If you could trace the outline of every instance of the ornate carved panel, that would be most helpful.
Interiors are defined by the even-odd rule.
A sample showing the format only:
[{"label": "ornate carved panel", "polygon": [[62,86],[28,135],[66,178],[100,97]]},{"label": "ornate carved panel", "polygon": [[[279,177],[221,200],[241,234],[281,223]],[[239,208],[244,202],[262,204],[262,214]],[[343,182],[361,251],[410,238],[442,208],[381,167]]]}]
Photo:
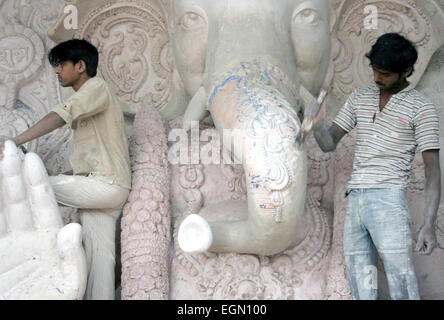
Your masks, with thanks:
[{"label": "ornate carved panel", "polygon": [[[52,68],[47,61],[46,54],[49,49],[54,44],[46,35],[47,30],[57,19],[63,8],[64,1],[60,0],[49,1],[51,0],[17,1],[7,0],[0,3],[1,16],[5,18],[5,24],[0,23],[0,52],[0,92],[5,94],[0,99],[0,121],[4,124],[0,128],[0,134],[14,136],[22,132],[45,115],[51,107],[62,100],[63,93],[60,88]],[[63,172],[69,168],[66,149],[70,134],[63,130],[58,130],[41,139],[27,144],[27,150],[37,151],[47,166],[55,172]],[[59,152],[54,152],[55,148]]]},{"label": "ornate carved panel", "polygon": [[[274,257],[227,254],[203,254],[192,256],[183,254],[174,241],[173,269],[168,276],[166,253],[170,244],[168,207],[164,202],[168,195],[168,182],[173,196],[173,222],[177,226],[185,215],[218,198],[245,200],[245,178],[240,165],[222,165],[215,167],[192,165],[172,168],[179,179],[159,182],[160,165],[153,157],[154,151],[162,150],[154,134],[146,134],[149,144],[142,143],[143,129],[137,129],[138,138],[131,141],[134,182],[137,190],[129,201],[123,224],[129,227],[122,237],[129,244],[123,250],[124,275],[122,296],[126,298],[168,298],[168,280],[171,280],[172,298],[243,299],[276,299],[311,298],[350,299],[350,294],[345,274],[342,241],[346,202],[343,197],[344,188],[349,178],[354,150],[354,136],[346,137],[333,157],[320,153],[312,141],[308,141],[309,196],[306,204],[307,230],[296,246]],[[71,92],[61,90],[44,55],[54,43],[46,35],[47,30],[60,18],[65,4],[87,3],[79,6],[79,29],[69,32],[64,29],[65,40],[73,37],[86,37],[98,46],[100,53],[100,74],[113,84],[122,100],[128,104],[126,111],[133,112],[146,105],[160,109],[169,101],[173,63],[170,50],[168,24],[171,11],[171,0],[113,0],[109,1],[15,0],[0,0],[0,78],[5,96],[0,98],[0,134],[13,135],[27,128]],[[333,37],[337,38],[333,56],[334,68],[333,92],[342,102],[354,87],[371,82],[370,70],[364,55],[379,35],[390,30],[400,32],[414,41],[420,52],[420,63],[412,80],[416,82],[422,75],[432,54],[444,41],[443,14],[444,0],[332,0],[332,21]],[[69,152],[69,133],[59,131],[40,140],[38,150],[49,167],[59,172],[66,168],[66,156]],[[422,160],[418,156],[413,167],[409,204],[422,205],[424,184]],[[442,99],[442,77],[443,53],[427,72],[434,75],[426,86],[437,98]],[[328,186],[334,188],[334,207],[333,236],[328,221],[328,213],[320,204],[326,199],[325,191]],[[363,22],[366,16],[364,7],[372,4],[379,10],[378,30],[365,29]],[[436,228],[439,246],[433,259],[440,259],[444,245],[444,210],[440,208]],[[419,228],[422,211],[416,210],[417,219],[414,223],[414,231]],[[320,288],[319,275],[326,276],[326,288]],[[433,279],[428,269],[418,270]],[[218,195],[210,185],[211,181],[217,185]],[[328,176],[334,164],[335,177]],[[176,203],[184,203],[185,209],[181,211]],[[34,151],[37,147],[36,143],[27,147]],[[152,236],[143,238],[143,230]]]},{"label": "ornate carved panel", "polygon": [[[44,49],[43,44],[39,37],[34,31],[19,24],[10,24],[0,28],[0,82],[4,84],[7,88],[5,105],[0,108],[0,117],[1,121],[4,125],[0,128],[0,133],[9,136],[14,136],[19,132],[26,130],[33,122],[25,108],[16,108],[16,102],[18,90],[22,84],[32,79],[43,65]],[[34,141],[26,145],[31,150],[36,150],[37,142]]]},{"label": "ornate carved panel", "polygon": [[[354,0],[354,1],[335,2],[336,9],[341,8],[340,18],[336,27],[337,49],[334,59],[334,77],[333,92],[343,102],[354,88],[370,83],[372,79],[371,71],[368,65],[368,59],[364,57],[378,37],[387,32],[397,32],[405,36],[415,43],[419,52],[419,60],[415,71],[410,80],[416,84],[423,74],[432,54],[444,41],[443,35],[438,33],[432,26],[432,16],[442,16],[442,12],[438,12],[437,4],[431,1],[417,1],[411,0],[403,1],[393,0],[389,1],[375,0]],[[377,29],[372,29],[364,24],[368,15],[363,9],[371,5],[377,9]]]},{"label": "ornate carved panel", "polygon": [[155,1],[118,1],[114,0],[95,8],[89,12],[78,11],[80,16],[79,29],[75,32],[74,37],[88,39],[97,46],[100,55],[99,69],[101,74],[105,79],[113,84],[119,97],[127,105],[125,111],[133,113],[143,105],[147,105],[157,108],[162,108],[168,101],[170,92],[172,65],[167,24],[162,7]]}]

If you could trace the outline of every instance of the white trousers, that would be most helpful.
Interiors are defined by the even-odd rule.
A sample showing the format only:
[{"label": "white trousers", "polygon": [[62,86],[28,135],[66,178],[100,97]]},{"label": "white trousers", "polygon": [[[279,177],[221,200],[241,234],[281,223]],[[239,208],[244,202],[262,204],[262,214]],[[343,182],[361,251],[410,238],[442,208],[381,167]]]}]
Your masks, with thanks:
[{"label": "white trousers", "polygon": [[80,221],[82,225],[82,233],[83,243],[86,254],[88,269],[88,275],[87,286],[85,294],[85,299],[90,300],[115,300],[115,242],[116,222],[120,214],[129,194],[129,190],[115,185],[108,184],[93,177],[59,175],[49,177],[56,199],[60,204],[71,207],[77,208],[80,215]]}]

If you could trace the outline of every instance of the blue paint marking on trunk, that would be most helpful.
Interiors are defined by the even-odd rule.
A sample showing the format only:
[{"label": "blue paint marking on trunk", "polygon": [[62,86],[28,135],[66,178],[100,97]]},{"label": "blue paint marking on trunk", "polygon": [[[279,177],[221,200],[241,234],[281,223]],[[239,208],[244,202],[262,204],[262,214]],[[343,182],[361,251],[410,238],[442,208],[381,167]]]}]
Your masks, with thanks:
[{"label": "blue paint marking on trunk", "polygon": [[236,80],[240,79],[240,76],[231,76],[225,80],[222,84],[216,86],[212,94],[211,95],[209,102],[209,106],[210,108],[216,95],[219,89],[223,87],[228,83],[234,80]]}]

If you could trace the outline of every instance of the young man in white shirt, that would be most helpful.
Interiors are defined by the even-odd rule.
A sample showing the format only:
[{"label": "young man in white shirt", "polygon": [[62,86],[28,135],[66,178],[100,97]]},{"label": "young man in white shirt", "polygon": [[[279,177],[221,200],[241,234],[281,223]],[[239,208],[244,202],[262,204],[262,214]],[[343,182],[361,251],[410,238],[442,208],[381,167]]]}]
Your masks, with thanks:
[{"label": "young man in white shirt", "polygon": [[88,266],[88,280],[85,299],[114,299],[115,237],[116,222],[127,199],[131,185],[131,173],[127,137],[125,131],[123,114],[118,100],[114,92],[103,79],[96,77],[98,62],[98,50],[86,40],[72,39],[57,45],[48,54],[49,61],[54,68],[62,87],[72,87],[76,92],[63,103],[56,106],[43,119],[17,137],[0,137],[0,160],[2,156],[5,140],[11,140],[18,146],[64,126],[73,130],[74,145],[70,159],[74,175],[60,175],[49,178],[58,202],[63,205],[78,208],[83,232],[83,240]]}]

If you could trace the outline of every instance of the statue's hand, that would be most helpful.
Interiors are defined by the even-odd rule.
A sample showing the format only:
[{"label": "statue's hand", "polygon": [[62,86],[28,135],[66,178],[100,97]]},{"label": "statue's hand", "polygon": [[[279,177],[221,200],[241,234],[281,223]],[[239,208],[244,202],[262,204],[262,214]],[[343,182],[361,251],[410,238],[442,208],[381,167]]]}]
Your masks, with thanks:
[{"label": "statue's hand", "polygon": [[82,299],[86,284],[86,261],[81,239],[81,225],[74,223],[64,226],[58,207],[42,161],[35,152],[27,154],[24,161],[20,160],[18,149],[12,141],[5,141],[4,157],[0,164],[0,184],[1,188],[0,201],[0,299]]},{"label": "statue's hand", "polygon": [[420,230],[418,237],[417,243],[415,249],[415,251],[419,252],[420,254],[427,255],[431,254],[433,250],[436,246],[437,245],[437,241],[436,237],[435,230],[432,226],[429,226],[423,225]]},{"label": "statue's hand", "polygon": [[0,136],[0,160],[4,159],[3,158],[3,152],[5,147],[5,143],[7,140],[11,140],[13,139],[7,136],[1,135]]}]

